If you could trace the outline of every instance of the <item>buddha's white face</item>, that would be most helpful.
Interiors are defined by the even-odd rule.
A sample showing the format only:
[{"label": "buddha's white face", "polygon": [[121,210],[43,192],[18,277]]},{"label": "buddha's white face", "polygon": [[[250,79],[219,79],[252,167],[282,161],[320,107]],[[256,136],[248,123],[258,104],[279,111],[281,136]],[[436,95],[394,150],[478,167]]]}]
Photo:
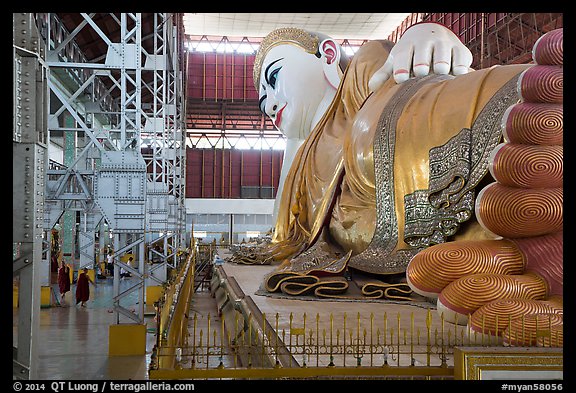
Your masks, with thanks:
[{"label": "buddha's white face", "polygon": [[297,46],[289,44],[281,44],[270,49],[263,61],[261,69],[259,93],[259,104],[261,111],[269,116],[277,128],[288,138],[305,139],[321,117],[320,111],[325,111],[325,106],[321,105],[326,96],[327,89],[334,89],[325,78],[321,59]]}]

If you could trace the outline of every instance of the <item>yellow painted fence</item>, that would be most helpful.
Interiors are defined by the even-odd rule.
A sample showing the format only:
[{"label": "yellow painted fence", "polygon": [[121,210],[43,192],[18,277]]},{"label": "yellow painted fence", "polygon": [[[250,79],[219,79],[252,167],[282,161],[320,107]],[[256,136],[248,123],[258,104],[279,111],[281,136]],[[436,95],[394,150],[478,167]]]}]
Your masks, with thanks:
[{"label": "yellow painted fence", "polygon": [[[202,315],[190,311],[190,300],[193,295],[195,256],[191,255],[166,293],[170,294],[160,308],[160,336],[149,366],[149,378],[154,379],[204,379],[227,378],[237,379],[306,378],[369,378],[454,379],[454,367],[461,361],[454,356],[458,348],[492,348],[498,351],[505,347],[500,336],[480,335],[469,330],[467,320],[460,324],[447,323],[435,310],[427,310],[424,321],[415,321],[414,313],[408,315],[404,314],[362,315],[358,314],[272,315],[261,314],[249,298],[233,301],[221,301],[218,315]],[[524,338],[523,343],[532,341],[534,346],[553,349],[557,369],[562,356],[562,334],[549,319],[533,329],[525,329],[523,320],[513,335]],[[532,340],[524,340],[529,335],[533,335]],[[229,288],[229,293],[234,293],[234,288]]]}]

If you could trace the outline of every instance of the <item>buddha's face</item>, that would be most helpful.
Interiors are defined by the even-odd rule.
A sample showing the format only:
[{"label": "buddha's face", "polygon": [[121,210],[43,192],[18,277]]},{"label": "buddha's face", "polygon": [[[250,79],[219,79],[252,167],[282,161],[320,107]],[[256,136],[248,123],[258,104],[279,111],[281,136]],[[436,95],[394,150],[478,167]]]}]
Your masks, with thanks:
[{"label": "buddha's face", "polygon": [[263,61],[261,69],[259,93],[259,104],[261,111],[270,117],[277,128],[288,138],[304,139],[310,132],[318,119],[318,112],[322,101],[326,94],[327,89],[333,89],[325,78],[321,59],[307,52],[298,46],[290,44],[281,44],[270,49]]}]

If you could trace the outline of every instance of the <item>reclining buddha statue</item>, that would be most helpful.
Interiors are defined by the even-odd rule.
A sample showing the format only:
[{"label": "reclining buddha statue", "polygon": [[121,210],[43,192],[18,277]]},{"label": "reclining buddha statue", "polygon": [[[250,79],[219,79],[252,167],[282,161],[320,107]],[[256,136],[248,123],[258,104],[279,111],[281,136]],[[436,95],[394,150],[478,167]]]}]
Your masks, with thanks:
[{"label": "reclining buddha statue", "polygon": [[419,23],[409,28],[395,45],[387,40],[366,42],[350,59],[331,37],[297,28],[280,28],[265,37],[255,58],[254,79],[261,109],[288,139],[275,210],[276,222],[271,242],[233,256],[230,261],[247,264],[278,264],[262,285],[267,291],[327,298],[345,297],[357,287],[363,297],[405,300],[416,294],[437,302],[437,308],[451,323],[468,324],[473,332],[495,335],[510,342],[534,338],[517,338],[513,323],[537,324],[542,316],[553,323],[557,340],[562,341],[563,151],[562,28],[547,33],[534,44],[532,64],[499,65],[472,71],[472,54],[449,29],[435,23]]}]

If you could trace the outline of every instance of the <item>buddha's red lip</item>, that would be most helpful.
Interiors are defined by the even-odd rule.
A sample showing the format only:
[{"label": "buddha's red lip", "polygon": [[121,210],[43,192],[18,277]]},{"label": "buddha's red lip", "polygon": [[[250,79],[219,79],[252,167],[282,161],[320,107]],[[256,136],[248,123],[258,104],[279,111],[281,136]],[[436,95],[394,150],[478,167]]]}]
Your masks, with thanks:
[{"label": "buddha's red lip", "polygon": [[280,127],[281,120],[283,111],[287,105],[287,104],[277,112],[276,117],[274,123],[277,127]]}]

